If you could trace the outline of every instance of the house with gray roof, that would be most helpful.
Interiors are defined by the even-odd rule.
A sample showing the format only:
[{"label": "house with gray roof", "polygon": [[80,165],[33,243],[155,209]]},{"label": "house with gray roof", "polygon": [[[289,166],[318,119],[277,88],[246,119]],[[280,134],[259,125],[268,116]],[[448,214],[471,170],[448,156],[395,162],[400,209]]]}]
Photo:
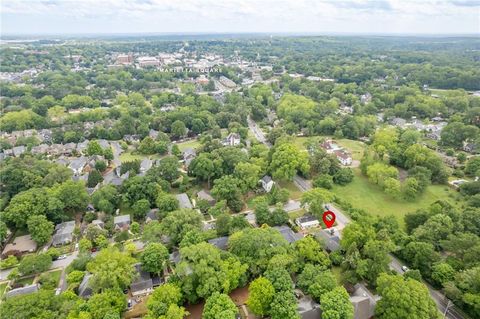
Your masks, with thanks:
[{"label": "house with gray roof", "polygon": [[181,208],[185,208],[192,209],[193,207],[193,206],[187,194],[186,193],[176,194],[175,196],[179,203],[179,207]]},{"label": "house with gray roof", "polygon": [[183,157],[184,163],[187,168],[196,156],[196,152],[195,150],[191,148],[187,148],[183,153]]},{"label": "house with gray roof", "polygon": [[138,263],[134,265],[136,272],[138,275],[132,283],[131,282],[130,288],[132,296],[134,297],[151,293],[153,290],[153,282],[152,278],[149,273],[143,270],[140,263]]},{"label": "house with gray roof", "polygon": [[150,170],[153,164],[152,160],[146,158],[142,160],[140,164],[140,174],[144,174],[149,170]]},{"label": "house with gray roof", "polygon": [[340,240],[339,236],[334,233],[333,236],[330,231],[324,230],[320,230],[320,231],[316,233],[316,238],[324,242],[326,250],[330,252],[336,251],[340,249]]},{"label": "house with gray roof", "polygon": [[114,224],[115,230],[128,230],[130,226],[131,222],[131,220],[130,215],[122,215],[118,216],[115,216],[114,219]]},{"label": "house with gray roof", "polygon": [[57,225],[56,225],[55,229],[55,233],[52,238],[52,245],[56,247],[59,246],[68,244],[72,242],[73,240],[73,233],[75,226],[75,221],[71,221],[67,222],[64,222]]},{"label": "house with gray roof", "polygon": [[83,170],[87,163],[87,158],[82,156],[71,161],[69,168],[74,172],[72,173],[76,176],[81,175]]},{"label": "house with gray roof", "polygon": [[90,280],[92,276],[92,274],[88,273],[86,274],[85,274],[78,288],[78,296],[83,297],[81,298],[86,298],[90,297],[93,293],[93,291],[90,285]]},{"label": "house with gray roof", "polygon": [[377,302],[380,298],[379,296],[375,296],[362,284],[356,284],[354,287],[354,293],[350,296],[350,300],[354,308],[354,319],[369,319],[373,317],[375,308]]},{"label": "house with gray roof", "polygon": [[216,200],[211,196],[210,192],[209,192],[205,190],[202,190],[197,193],[197,197],[199,200],[203,200],[207,201],[210,205],[214,205],[216,202]]},{"label": "house with gray roof", "polygon": [[26,147],[24,146],[17,146],[12,148],[13,151],[13,155],[16,157],[18,157],[26,151]]},{"label": "house with gray roof", "polygon": [[39,284],[33,284],[24,287],[13,289],[9,291],[5,294],[5,298],[7,299],[13,297],[21,295],[24,295],[33,293],[38,292],[39,288]]},{"label": "house with gray roof", "polygon": [[145,223],[148,223],[154,221],[158,221],[158,217],[157,214],[159,210],[160,209],[152,209],[147,213]]},{"label": "house with gray roof", "polygon": [[85,140],[85,141],[78,143],[76,147],[76,150],[78,153],[86,155],[86,150],[88,146],[89,140]]},{"label": "house with gray roof", "polygon": [[299,314],[302,319],[317,319],[321,318],[322,311],[319,304],[313,300],[310,296],[304,294],[304,293],[297,289],[294,294],[297,296],[297,310]]},{"label": "house with gray roof", "polygon": [[286,240],[290,243],[293,243],[299,240],[303,237],[302,234],[296,233],[289,227],[284,225],[285,226],[278,226],[272,227],[275,229],[279,231],[284,238]]},{"label": "house with gray roof", "polygon": [[32,147],[31,152],[34,155],[46,154],[49,148],[50,147],[46,144],[40,144],[40,145]]},{"label": "house with gray roof", "polygon": [[227,236],[222,236],[224,237],[220,237],[208,240],[208,244],[209,243],[213,245],[222,250],[226,250],[228,245],[228,241],[229,237]]},{"label": "house with gray roof", "polygon": [[273,187],[275,183],[271,177],[272,176],[266,175],[262,177],[259,182],[261,183],[262,187],[266,193],[270,192]]}]

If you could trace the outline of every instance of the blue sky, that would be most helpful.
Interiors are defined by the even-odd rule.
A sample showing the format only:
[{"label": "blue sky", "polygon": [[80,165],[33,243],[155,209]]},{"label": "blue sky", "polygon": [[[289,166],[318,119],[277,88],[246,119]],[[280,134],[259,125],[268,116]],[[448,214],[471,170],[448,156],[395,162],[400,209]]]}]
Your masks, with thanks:
[{"label": "blue sky", "polygon": [[394,34],[480,34],[480,0],[288,0],[76,0],[2,0],[0,5],[2,34],[45,34],[128,33],[189,33],[194,32],[217,33],[253,32],[270,33],[369,33]]}]

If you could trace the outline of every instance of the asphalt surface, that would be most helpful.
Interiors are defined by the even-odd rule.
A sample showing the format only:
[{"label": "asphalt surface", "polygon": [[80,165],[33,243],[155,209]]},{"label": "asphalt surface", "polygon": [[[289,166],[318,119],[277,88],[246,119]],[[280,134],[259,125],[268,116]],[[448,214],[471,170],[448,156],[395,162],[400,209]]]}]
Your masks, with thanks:
[{"label": "asphalt surface", "polygon": [[[423,282],[427,287],[433,300],[436,304],[438,309],[444,318],[453,319],[463,319],[465,318],[447,297],[441,292],[435,289],[427,283]],[[341,229],[350,222],[350,219],[338,208],[331,204],[327,204],[330,210],[335,213],[338,226],[336,228]],[[255,136],[257,140],[271,148],[271,144],[267,142],[263,133],[256,123],[248,117],[248,124],[249,128]],[[294,184],[303,192],[304,192],[312,188],[311,182],[298,175],[296,175],[293,180]],[[391,254],[390,253],[391,261],[389,265],[390,268],[400,274],[403,274],[402,266],[406,266],[401,261]]]}]

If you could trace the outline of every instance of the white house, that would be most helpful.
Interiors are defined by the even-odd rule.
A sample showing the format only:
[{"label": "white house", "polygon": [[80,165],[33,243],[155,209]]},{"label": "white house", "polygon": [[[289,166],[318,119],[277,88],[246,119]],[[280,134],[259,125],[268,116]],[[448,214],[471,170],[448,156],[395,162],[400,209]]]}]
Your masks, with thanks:
[{"label": "white house", "polygon": [[275,183],[270,176],[266,175],[259,181],[262,185],[262,187],[267,193],[270,192]]},{"label": "white house", "polygon": [[234,146],[239,145],[241,140],[239,134],[237,133],[230,133],[222,142],[223,145],[226,146]]},{"label": "white house", "polygon": [[348,153],[344,150],[338,150],[334,152],[334,153],[342,165],[347,166],[351,165],[352,163],[352,158],[349,153]]},{"label": "white house", "polygon": [[319,224],[319,220],[313,216],[311,215],[306,215],[296,219],[295,222],[301,229],[305,229],[313,227],[317,227]]}]

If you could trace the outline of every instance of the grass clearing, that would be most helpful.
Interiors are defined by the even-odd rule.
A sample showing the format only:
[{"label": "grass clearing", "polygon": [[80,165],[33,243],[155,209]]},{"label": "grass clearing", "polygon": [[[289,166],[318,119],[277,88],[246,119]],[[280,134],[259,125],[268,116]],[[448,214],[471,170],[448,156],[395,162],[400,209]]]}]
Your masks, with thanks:
[{"label": "grass clearing", "polygon": [[288,190],[290,194],[290,199],[300,199],[302,194],[302,193],[295,184],[291,181],[280,181],[278,182],[277,182],[280,187]]},{"label": "grass clearing", "polygon": [[301,209],[289,212],[288,214],[290,219],[294,221],[296,219],[300,217],[305,215],[307,213],[303,208]]},{"label": "grass clearing", "polygon": [[195,149],[199,147],[201,145],[199,141],[195,139],[184,142],[176,144],[181,152],[185,151],[186,149],[191,148]]},{"label": "grass clearing", "polygon": [[346,139],[336,139],[331,136],[312,136],[308,137],[293,137],[293,144],[297,146],[301,150],[306,150],[305,143],[309,141],[313,141],[319,143],[320,139],[332,139],[336,141],[341,146],[347,150],[351,153],[354,160],[359,160],[363,157],[364,149],[364,143],[361,141]]},{"label": "grass clearing", "polygon": [[421,196],[414,201],[408,201],[401,199],[397,199],[393,198],[382,191],[379,186],[370,183],[366,177],[362,175],[359,169],[354,169],[355,177],[351,184],[344,186],[335,185],[332,191],[335,195],[342,199],[351,203],[353,207],[362,209],[373,215],[383,216],[394,215],[403,226],[404,224],[403,218],[406,213],[414,211],[421,208],[427,207],[432,203],[440,199],[448,200],[453,204],[455,204],[457,194],[446,185],[430,185],[427,189]]},{"label": "grass clearing", "polygon": [[60,269],[52,271],[43,273],[41,276],[45,276],[43,277],[48,281],[52,280],[52,282],[54,281],[58,286],[58,283],[60,279],[62,271],[61,269]]},{"label": "grass clearing", "polygon": [[20,284],[24,286],[30,285],[32,284],[35,277],[36,276],[31,276],[29,277],[21,278],[15,281],[18,284]]},{"label": "grass clearing", "polygon": [[129,151],[121,154],[120,157],[121,162],[129,162],[137,160],[141,160],[147,157],[147,156],[142,155],[138,154],[133,154]]}]

